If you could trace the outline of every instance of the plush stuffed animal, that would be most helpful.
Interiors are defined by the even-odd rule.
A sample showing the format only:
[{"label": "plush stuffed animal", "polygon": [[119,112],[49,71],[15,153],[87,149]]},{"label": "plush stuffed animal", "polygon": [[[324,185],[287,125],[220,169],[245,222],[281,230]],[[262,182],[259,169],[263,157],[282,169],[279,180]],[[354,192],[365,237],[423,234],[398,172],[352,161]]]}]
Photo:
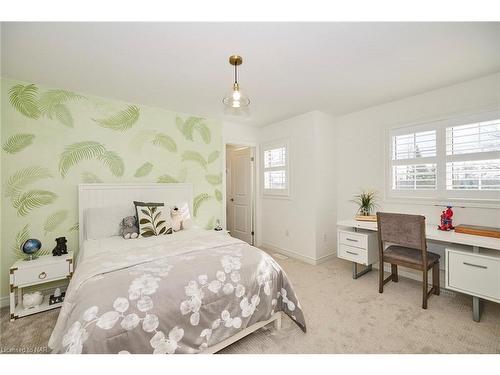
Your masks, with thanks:
[{"label": "plush stuffed animal", "polygon": [[171,217],[172,229],[174,231],[180,231],[182,228],[182,216],[177,206],[173,206],[175,207],[172,207],[170,213]]},{"label": "plush stuffed animal", "polygon": [[53,256],[60,256],[68,253],[67,248],[67,244],[66,246],[67,241],[65,237],[60,237],[55,239],[56,243],[56,245],[54,249],[52,251]]},{"label": "plush stuffed animal", "polygon": [[120,225],[120,234],[123,238],[128,239],[134,239],[138,237],[138,235],[139,229],[137,225],[137,221],[135,216],[128,216],[123,219]]},{"label": "plush stuffed animal", "polygon": [[26,309],[27,309],[35,307],[41,304],[43,300],[43,296],[40,291],[36,291],[32,293],[27,293],[23,294],[22,300],[22,304],[25,310]]}]

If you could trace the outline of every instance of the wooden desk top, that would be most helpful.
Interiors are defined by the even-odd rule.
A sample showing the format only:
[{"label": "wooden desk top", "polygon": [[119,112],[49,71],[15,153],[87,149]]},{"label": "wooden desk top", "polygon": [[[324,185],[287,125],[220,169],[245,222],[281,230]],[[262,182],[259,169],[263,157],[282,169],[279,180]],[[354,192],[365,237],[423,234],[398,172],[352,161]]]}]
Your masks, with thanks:
[{"label": "wooden desk top", "polygon": [[[500,251],[500,239],[496,238],[472,235],[459,233],[455,233],[454,231],[441,231],[437,229],[437,225],[432,225],[428,224],[426,227],[426,237],[428,240],[472,246],[491,249]],[[336,223],[339,226],[357,228],[366,230],[377,231],[377,222],[367,222],[357,221],[353,219],[348,220],[340,220]]]}]

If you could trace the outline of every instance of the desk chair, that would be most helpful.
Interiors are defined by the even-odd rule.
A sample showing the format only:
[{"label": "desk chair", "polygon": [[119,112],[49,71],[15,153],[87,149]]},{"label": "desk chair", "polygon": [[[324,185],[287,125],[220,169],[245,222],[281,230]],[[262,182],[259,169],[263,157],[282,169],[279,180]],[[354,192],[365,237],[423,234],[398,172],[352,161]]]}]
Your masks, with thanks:
[{"label": "desk chair", "polygon": [[[411,215],[377,212],[378,233],[379,243],[379,293],[383,293],[383,288],[386,283],[390,281],[398,282],[398,265],[422,271],[423,273],[423,295],[422,308],[427,310],[427,301],[431,294],[440,295],[439,276],[439,263],[440,255],[427,251],[425,228],[425,217],[418,215]],[[391,263],[391,275],[384,279],[384,262]],[[433,284],[432,288],[428,291],[428,272],[432,267],[432,280]]]}]

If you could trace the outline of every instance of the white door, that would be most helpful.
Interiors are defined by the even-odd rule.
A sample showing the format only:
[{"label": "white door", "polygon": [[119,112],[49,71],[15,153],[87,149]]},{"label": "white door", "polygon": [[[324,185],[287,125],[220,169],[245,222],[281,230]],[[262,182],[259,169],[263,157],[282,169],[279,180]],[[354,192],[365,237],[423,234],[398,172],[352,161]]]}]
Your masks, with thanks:
[{"label": "white door", "polygon": [[227,226],[232,236],[240,239],[250,244],[253,244],[253,151],[251,147],[245,147],[239,148],[230,147],[227,153],[227,179],[226,184],[227,192],[226,196],[227,218]]}]

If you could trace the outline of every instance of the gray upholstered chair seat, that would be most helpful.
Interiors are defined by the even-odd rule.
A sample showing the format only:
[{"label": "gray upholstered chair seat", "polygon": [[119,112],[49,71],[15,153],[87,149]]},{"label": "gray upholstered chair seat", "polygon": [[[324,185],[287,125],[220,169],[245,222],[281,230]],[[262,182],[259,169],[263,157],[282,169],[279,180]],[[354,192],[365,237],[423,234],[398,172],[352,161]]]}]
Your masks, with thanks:
[{"label": "gray upholstered chair seat", "polygon": [[[407,266],[414,265],[416,269],[422,269],[423,260],[422,257],[422,251],[417,249],[393,245],[388,247],[384,252],[384,261],[391,263],[394,261],[404,262],[407,263]],[[427,251],[427,266],[429,267],[433,264],[440,259],[440,255]]]},{"label": "gray upholstered chair seat", "polygon": [[[427,302],[431,294],[440,295],[440,285],[439,278],[440,274],[439,265],[440,255],[427,251],[427,245],[425,231],[425,217],[420,215],[409,215],[405,214],[377,212],[377,219],[379,243],[379,293],[383,293],[384,286],[388,281],[398,282],[398,266],[407,267],[413,269],[422,271],[422,289],[423,293],[422,304],[422,309],[427,309]],[[391,263],[391,275],[385,279],[384,275],[384,262]],[[428,291],[428,271],[432,268],[432,288]]]}]

